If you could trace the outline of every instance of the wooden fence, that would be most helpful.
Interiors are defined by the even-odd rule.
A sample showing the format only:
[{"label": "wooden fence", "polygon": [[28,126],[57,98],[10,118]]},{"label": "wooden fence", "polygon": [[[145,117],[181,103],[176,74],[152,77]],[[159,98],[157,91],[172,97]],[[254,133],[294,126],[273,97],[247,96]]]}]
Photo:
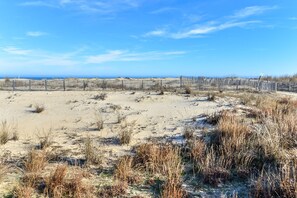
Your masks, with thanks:
[{"label": "wooden fence", "polygon": [[234,78],[214,78],[192,77],[181,77],[179,78],[167,78],[135,79],[131,78],[127,79],[80,79],[71,78],[67,79],[35,80],[18,79],[14,80],[0,80],[0,90],[11,91],[77,91],[81,90],[88,91],[92,91],[109,89],[120,90],[174,90],[186,87],[196,90],[252,90],[272,92],[279,91],[297,92],[297,83],[279,83],[267,81],[263,81],[254,79]]},{"label": "wooden fence", "polygon": [[252,90],[263,91],[274,92],[278,90],[278,83],[274,82],[264,81],[252,79],[240,78],[215,78],[193,77],[181,77],[181,86],[188,86],[194,89],[203,90]]}]

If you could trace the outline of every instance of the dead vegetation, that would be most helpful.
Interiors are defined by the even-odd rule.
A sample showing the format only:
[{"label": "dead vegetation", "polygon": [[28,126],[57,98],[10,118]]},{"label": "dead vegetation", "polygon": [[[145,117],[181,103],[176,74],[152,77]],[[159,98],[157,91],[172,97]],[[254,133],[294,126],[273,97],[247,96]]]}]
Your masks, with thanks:
[{"label": "dead vegetation", "polygon": [[45,109],[44,105],[36,104],[35,103],[34,108],[32,112],[37,113],[42,113]]},{"label": "dead vegetation", "polygon": [[16,125],[9,124],[7,121],[2,121],[0,128],[0,143],[1,145],[6,144],[9,140],[13,140],[15,141],[19,139],[19,137]]},{"label": "dead vegetation", "polygon": [[84,142],[84,153],[86,161],[87,166],[88,165],[92,164],[96,164],[97,165],[102,163],[102,158],[100,153],[97,148],[93,144],[93,142],[90,137],[87,137]]},{"label": "dead vegetation", "polygon": [[131,140],[132,140],[133,132],[135,124],[135,122],[129,122],[125,121],[127,122],[123,122],[120,127],[120,131],[118,135],[119,142],[121,145],[125,145],[130,144]]}]

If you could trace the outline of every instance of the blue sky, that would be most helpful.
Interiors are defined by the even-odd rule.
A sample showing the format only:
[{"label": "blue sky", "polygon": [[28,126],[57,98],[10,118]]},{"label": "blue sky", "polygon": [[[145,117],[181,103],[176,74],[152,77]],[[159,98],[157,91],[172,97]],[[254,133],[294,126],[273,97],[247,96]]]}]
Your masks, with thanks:
[{"label": "blue sky", "polygon": [[297,0],[284,0],[280,1],[272,0],[216,0],[210,1],[192,0],[27,0],[0,0],[0,76],[177,76],[181,75],[202,76],[221,76],[232,75],[241,76],[280,75],[293,74],[297,73]]}]

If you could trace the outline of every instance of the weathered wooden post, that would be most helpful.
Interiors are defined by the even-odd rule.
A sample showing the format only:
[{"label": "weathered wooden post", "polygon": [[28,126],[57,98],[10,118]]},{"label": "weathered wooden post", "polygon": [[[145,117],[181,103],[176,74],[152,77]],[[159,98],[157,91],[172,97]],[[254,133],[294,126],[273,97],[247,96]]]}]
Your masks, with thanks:
[{"label": "weathered wooden post", "polygon": [[66,91],[65,79],[63,79],[63,90]]},{"label": "weathered wooden post", "polygon": [[47,80],[44,80],[45,87],[45,91],[47,91]]},{"label": "weathered wooden post", "polygon": [[144,90],[144,81],[142,79],[142,90]]},{"label": "weathered wooden post", "polygon": [[182,88],[182,84],[183,84],[182,80],[182,76],[180,76],[180,88]]},{"label": "weathered wooden post", "polygon": [[274,84],[274,91],[277,92],[278,90],[278,83],[276,81]]},{"label": "weathered wooden post", "polygon": [[85,81],[83,79],[83,89],[85,92],[86,86]]},{"label": "weathered wooden post", "polygon": [[15,80],[13,80],[12,87],[13,87],[13,91],[17,90],[16,89],[16,84]]},{"label": "weathered wooden post", "polygon": [[160,89],[162,89],[163,84],[161,79],[160,81]]},{"label": "weathered wooden post", "polygon": [[121,83],[122,85],[122,90],[124,90],[124,81],[122,79]]},{"label": "weathered wooden post", "polygon": [[288,83],[289,88],[288,89],[289,92],[293,91],[291,89],[291,83]]},{"label": "weathered wooden post", "polygon": [[29,80],[29,91],[33,90],[31,88],[31,80]]}]

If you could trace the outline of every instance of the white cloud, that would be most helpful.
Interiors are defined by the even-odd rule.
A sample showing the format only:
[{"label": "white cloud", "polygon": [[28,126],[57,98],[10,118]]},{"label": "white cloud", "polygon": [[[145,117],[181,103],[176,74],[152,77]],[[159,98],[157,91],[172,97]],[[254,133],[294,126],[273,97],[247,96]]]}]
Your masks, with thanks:
[{"label": "white cloud", "polygon": [[[178,31],[172,31],[156,30],[145,33],[144,36],[149,37],[167,37],[175,39],[180,39],[192,37],[199,37],[215,32],[238,27],[238,28],[242,28],[247,27],[253,24],[262,23],[262,20],[242,20],[245,18],[256,15],[262,14],[267,11],[277,9],[277,6],[250,6],[240,10],[230,17],[223,17],[217,21],[207,21],[203,24],[198,24],[182,29]],[[201,21],[201,15],[200,18],[196,18]]]},{"label": "white cloud", "polygon": [[95,0],[58,0],[44,1],[38,0],[40,1],[28,1],[18,4],[21,6],[32,6],[49,7],[61,9],[68,9],[89,13],[107,14],[114,13],[124,10],[132,8],[135,8],[139,6],[141,1],[137,0],[99,0],[101,1]]},{"label": "white cloud", "polygon": [[107,53],[94,56],[90,56],[86,57],[86,63],[91,64],[98,64],[106,62],[117,62],[136,61],[155,60],[165,59],[172,56],[176,56],[186,54],[186,52],[182,51],[168,51],[162,52],[156,51],[144,52],[138,53],[120,50],[115,50],[113,51],[108,51]]},{"label": "white cloud", "polygon": [[153,30],[155,31],[151,31],[145,34],[144,33],[144,37],[157,36],[163,36],[167,34],[168,33],[164,30]]},{"label": "white cloud", "polygon": [[247,7],[236,12],[232,17],[233,18],[245,18],[250,16],[262,14],[267,11],[276,9],[279,7],[275,6],[249,6],[251,7]]},{"label": "white cloud", "polygon": [[6,47],[2,48],[3,51],[9,54],[14,55],[27,55],[31,53],[31,50],[26,50],[18,48],[11,46]]},{"label": "white cloud", "polygon": [[291,20],[296,21],[297,19],[297,17],[290,17],[289,20]]},{"label": "white cloud", "polygon": [[177,10],[177,8],[167,7],[163,7],[165,8],[161,8],[150,12],[150,14],[161,14],[171,12]]},{"label": "white cloud", "polygon": [[18,4],[21,6],[29,6],[44,7],[56,7],[55,4],[43,1],[28,1]]},{"label": "white cloud", "polygon": [[38,37],[42,36],[47,35],[47,33],[39,31],[30,31],[26,33],[27,36],[34,37]]}]

